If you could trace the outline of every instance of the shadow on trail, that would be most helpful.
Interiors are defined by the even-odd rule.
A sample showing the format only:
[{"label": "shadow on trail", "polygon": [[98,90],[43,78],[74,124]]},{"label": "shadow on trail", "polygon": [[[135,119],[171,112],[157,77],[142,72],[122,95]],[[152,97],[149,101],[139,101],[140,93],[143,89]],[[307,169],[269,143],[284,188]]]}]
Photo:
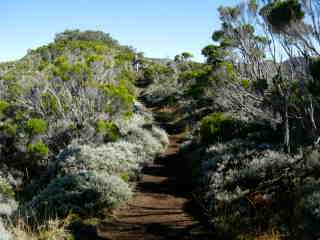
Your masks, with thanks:
[{"label": "shadow on trail", "polygon": [[144,167],[141,181],[137,184],[135,196],[128,204],[117,210],[114,214],[114,219],[107,219],[101,222],[96,229],[97,238],[91,238],[89,239],[129,240],[204,240],[215,239],[213,233],[204,225],[199,217],[199,210],[194,204],[192,200],[192,195],[190,181],[186,181],[188,174],[185,170],[186,160],[179,153],[180,146],[183,141],[180,128],[170,123],[162,122],[158,121],[159,126],[165,129],[170,134],[170,144],[165,154],[157,159],[153,162]]}]

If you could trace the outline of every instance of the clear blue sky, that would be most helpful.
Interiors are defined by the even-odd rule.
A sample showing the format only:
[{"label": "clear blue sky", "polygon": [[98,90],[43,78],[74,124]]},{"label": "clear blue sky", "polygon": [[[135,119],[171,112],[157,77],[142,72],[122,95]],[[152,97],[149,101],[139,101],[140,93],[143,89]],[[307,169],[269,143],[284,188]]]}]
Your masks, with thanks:
[{"label": "clear blue sky", "polygon": [[55,34],[66,29],[101,30],[109,33],[123,44],[130,45],[143,52],[149,57],[172,57],[176,54],[185,51],[192,52],[199,61],[201,57],[200,50],[211,42],[210,37],[213,30],[219,27],[219,22],[216,9],[223,4],[235,4],[238,0],[119,0],[0,0],[0,61],[17,59],[25,55],[27,50],[43,45],[52,41]]}]

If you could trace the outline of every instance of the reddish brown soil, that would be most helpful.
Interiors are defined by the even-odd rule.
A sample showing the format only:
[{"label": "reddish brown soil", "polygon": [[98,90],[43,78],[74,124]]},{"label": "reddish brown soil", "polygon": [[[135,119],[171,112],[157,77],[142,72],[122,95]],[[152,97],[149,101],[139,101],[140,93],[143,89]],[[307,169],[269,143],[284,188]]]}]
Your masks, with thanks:
[{"label": "reddish brown soil", "polygon": [[98,227],[97,233],[99,239],[122,240],[149,240],[172,239],[178,240],[197,239],[208,239],[201,226],[197,220],[186,210],[190,204],[190,194],[186,191],[186,187],[175,178],[174,172],[179,170],[176,165],[172,170],[172,165],[167,161],[175,161],[180,139],[179,135],[170,136],[170,145],[165,155],[153,164],[151,164],[145,168],[143,177],[136,190],[135,197],[125,206],[117,210],[114,214],[115,218],[110,222],[102,222]]}]

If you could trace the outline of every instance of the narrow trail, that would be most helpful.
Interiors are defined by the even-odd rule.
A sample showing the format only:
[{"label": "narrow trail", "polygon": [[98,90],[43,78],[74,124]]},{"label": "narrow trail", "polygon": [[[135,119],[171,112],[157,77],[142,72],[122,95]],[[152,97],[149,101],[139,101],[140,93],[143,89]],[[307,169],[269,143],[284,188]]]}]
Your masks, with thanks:
[{"label": "narrow trail", "polygon": [[143,171],[143,177],[137,187],[134,198],[125,206],[117,210],[114,214],[115,220],[111,222],[100,223],[97,232],[100,239],[121,240],[159,240],[165,239],[184,240],[195,239],[199,240],[209,239],[203,230],[200,223],[189,214],[188,207],[191,202],[189,193],[185,190],[186,186],[175,177],[174,172],[180,169],[173,169],[171,163],[177,158],[176,154],[180,146],[181,135],[170,135],[170,145],[165,154],[153,163],[148,165]]}]

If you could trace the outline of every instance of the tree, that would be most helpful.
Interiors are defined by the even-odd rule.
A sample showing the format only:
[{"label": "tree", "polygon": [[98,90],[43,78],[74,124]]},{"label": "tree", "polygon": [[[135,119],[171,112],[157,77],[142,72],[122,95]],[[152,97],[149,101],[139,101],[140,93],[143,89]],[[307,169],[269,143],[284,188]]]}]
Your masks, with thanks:
[{"label": "tree", "polygon": [[211,64],[215,64],[221,60],[221,49],[228,53],[228,60],[237,66],[239,78],[247,78],[253,87],[256,82],[262,81],[270,84],[264,98],[267,103],[276,111],[280,113],[283,124],[284,145],[286,150],[290,153],[291,125],[300,122],[300,126],[308,132],[312,139],[317,139],[318,131],[315,113],[319,106],[315,91],[310,91],[310,83],[316,84],[317,80],[311,73],[311,68],[308,67],[319,54],[320,44],[320,0],[279,0],[262,1],[251,0],[232,7],[219,7],[221,28],[213,33],[212,38],[216,45],[207,46],[202,52]]},{"label": "tree", "polygon": [[175,62],[180,63],[188,62],[189,61],[194,57],[193,54],[192,54],[188,52],[184,52],[179,55],[176,55],[174,59]]}]

